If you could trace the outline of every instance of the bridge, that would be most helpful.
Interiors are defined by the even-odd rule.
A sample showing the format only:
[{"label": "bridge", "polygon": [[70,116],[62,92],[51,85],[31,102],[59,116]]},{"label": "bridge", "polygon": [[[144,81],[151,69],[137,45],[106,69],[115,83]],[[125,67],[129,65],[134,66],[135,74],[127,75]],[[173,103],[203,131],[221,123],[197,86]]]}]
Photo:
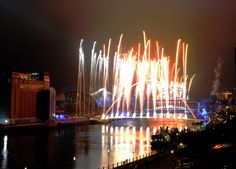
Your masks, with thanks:
[{"label": "bridge", "polygon": [[[118,107],[114,104],[113,104],[108,108],[106,110],[104,114],[103,112],[102,118],[107,120],[109,119],[113,120],[114,119],[142,119],[159,120],[163,119],[176,120],[192,120],[208,118],[203,116],[203,111],[205,111],[204,109],[200,111],[200,104],[199,106],[200,101],[198,100],[187,100],[189,101],[181,100],[170,100],[168,101],[170,105],[167,107],[165,101],[160,104],[161,100],[157,100],[155,104],[156,105],[161,105],[154,108],[153,104],[147,104],[149,102],[145,102],[146,104],[143,104],[144,107],[142,112],[139,108],[135,108],[135,107],[132,103],[128,112],[127,109],[123,107]],[[176,104],[172,104],[170,103],[175,103]],[[150,101],[150,103],[154,103],[152,102]]]}]

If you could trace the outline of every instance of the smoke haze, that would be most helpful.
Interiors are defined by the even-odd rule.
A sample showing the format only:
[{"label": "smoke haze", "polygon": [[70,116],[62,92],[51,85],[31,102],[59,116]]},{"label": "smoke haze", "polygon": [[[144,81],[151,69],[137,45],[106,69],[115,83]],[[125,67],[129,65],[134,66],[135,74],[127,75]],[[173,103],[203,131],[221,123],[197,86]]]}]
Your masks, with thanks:
[{"label": "smoke haze", "polygon": [[216,93],[218,90],[220,83],[220,78],[222,65],[224,61],[223,60],[221,57],[218,57],[217,60],[217,65],[215,69],[214,68],[214,72],[215,78],[213,82],[212,87],[211,95],[216,95]]}]

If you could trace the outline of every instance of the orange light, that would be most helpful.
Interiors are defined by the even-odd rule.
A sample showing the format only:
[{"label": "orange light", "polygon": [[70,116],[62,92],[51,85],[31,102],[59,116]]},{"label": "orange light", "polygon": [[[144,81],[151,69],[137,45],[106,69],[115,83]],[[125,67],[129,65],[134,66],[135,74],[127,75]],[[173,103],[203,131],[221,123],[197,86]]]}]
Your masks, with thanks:
[{"label": "orange light", "polygon": [[217,150],[222,148],[222,145],[220,144],[216,144],[215,146],[214,144],[214,147],[211,148]]}]

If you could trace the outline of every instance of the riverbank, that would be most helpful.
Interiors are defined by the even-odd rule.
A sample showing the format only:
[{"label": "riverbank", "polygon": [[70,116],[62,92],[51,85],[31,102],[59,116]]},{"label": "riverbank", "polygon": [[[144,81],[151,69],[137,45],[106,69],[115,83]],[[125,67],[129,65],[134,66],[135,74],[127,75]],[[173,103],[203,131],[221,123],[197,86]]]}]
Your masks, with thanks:
[{"label": "riverbank", "polygon": [[49,127],[48,123],[29,123],[25,124],[21,124],[1,125],[0,128],[0,133],[1,135],[10,134],[16,134],[27,133],[31,132],[44,131],[49,129]]},{"label": "riverbank", "polygon": [[73,126],[82,125],[86,125],[101,124],[105,124],[110,123],[110,121],[102,120],[89,119],[85,119],[79,120],[81,119],[76,120],[72,119],[74,120],[64,120],[52,121],[48,123],[48,124],[50,128],[61,127]]},{"label": "riverbank", "polygon": [[151,169],[151,167],[156,166],[154,165],[158,163],[162,165],[157,165],[161,168],[170,169],[171,165],[172,164],[168,162],[170,161],[163,163],[164,158],[165,159],[169,159],[171,156],[171,152],[169,151],[167,151],[163,153],[152,153],[137,157],[133,159],[130,163],[128,159],[127,164],[125,160],[122,165],[122,163],[120,163],[120,167],[118,162],[117,165],[117,166],[112,167],[115,169]]},{"label": "riverbank", "polygon": [[76,126],[83,125],[103,124],[105,124],[109,123],[108,121],[104,121],[86,120],[66,120],[54,121],[56,120],[42,123],[38,122],[32,123],[12,124],[2,125],[0,127],[0,133],[18,132],[32,131],[48,129],[60,128]]}]

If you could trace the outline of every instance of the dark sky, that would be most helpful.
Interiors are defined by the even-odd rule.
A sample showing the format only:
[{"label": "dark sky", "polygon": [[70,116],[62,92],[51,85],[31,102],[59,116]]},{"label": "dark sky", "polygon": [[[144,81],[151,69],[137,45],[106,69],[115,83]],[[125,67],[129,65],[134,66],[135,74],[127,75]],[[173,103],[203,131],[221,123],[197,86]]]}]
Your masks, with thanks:
[{"label": "dark sky", "polygon": [[180,38],[185,42],[189,44],[188,63],[188,74],[192,75],[196,73],[191,92],[192,98],[205,98],[209,96],[212,89],[212,85],[215,77],[214,70],[217,66],[217,58],[221,57],[223,62],[219,77],[220,81],[219,90],[231,90],[234,85],[234,49],[236,46],[236,0],[129,0],[39,0],[0,0],[0,52],[1,58],[0,69],[13,66],[26,71],[50,71],[52,84],[59,92],[59,90],[76,82],[78,57],[78,46],[81,39],[85,39],[84,48],[88,57],[94,41],[98,41],[98,47],[107,42],[112,37],[112,46],[116,47],[118,41],[121,33],[124,34],[123,44],[127,44],[127,49],[143,40],[142,31],[145,30],[148,37],[153,40],[158,40],[162,46],[169,55],[174,56],[177,39]]}]

